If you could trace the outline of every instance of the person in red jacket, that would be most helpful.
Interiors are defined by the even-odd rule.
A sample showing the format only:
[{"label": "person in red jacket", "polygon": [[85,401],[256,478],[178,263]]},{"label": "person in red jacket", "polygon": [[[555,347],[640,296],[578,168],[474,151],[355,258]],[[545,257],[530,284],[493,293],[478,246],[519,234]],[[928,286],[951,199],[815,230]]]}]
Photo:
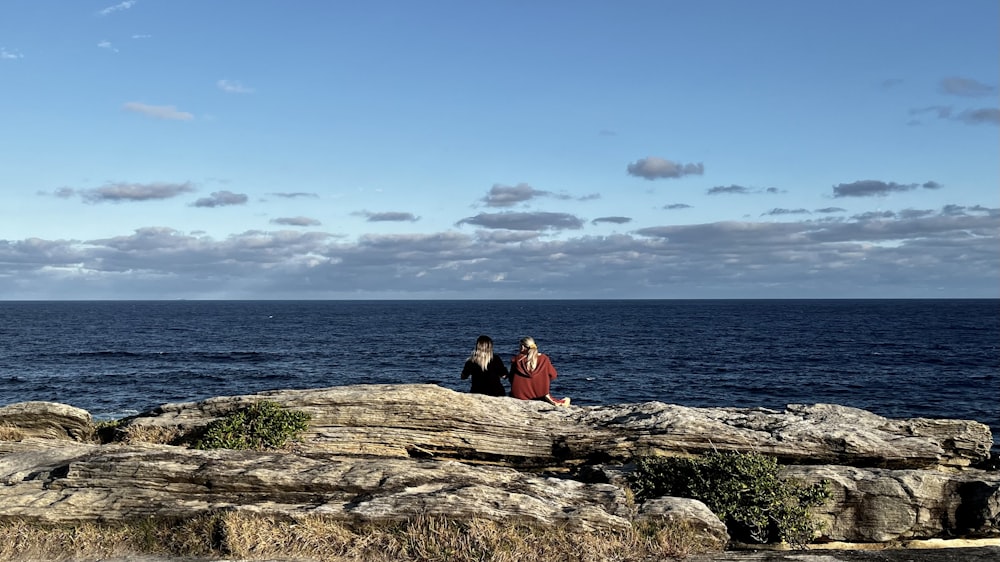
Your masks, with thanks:
[{"label": "person in red jacket", "polygon": [[520,340],[519,354],[512,358],[509,374],[509,379],[511,383],[511,396],[523,400],[542,400],[558,406],[570,406],[570,398],[554,399],[550,393],[550,381],[557,378],[557,372],[548,356],[538,352],[537,346],[532,337],[525,337]]}]

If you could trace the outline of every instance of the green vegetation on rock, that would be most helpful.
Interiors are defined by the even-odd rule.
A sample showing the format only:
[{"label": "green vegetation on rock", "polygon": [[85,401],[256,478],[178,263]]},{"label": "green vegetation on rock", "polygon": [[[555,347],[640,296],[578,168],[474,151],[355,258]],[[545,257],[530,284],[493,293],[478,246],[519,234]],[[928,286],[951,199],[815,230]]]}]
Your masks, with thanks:
[{"label": "green vegetation on rock", "polygon": [[277,402],[263,400],[233,412],[208,424],[204,434],[195,444],[196,449],[227,449],[250,450],[279,449],[283,447],[291,440],[297,439],[308,427],[310,416],[307,412],[283,409]]},{"label": "green vegetation on rock", "polygon": [[712,452],[696,458],[645,456],[636,459],[636,469],[630,477],[630,484],[638,501],[661,496],[685,497],[702,501],[725,523],[732,538],[741,542],[752,543],[785,542],[797,546],[802,546],[812,541],[819,528],[808,510],[825,502],[831,496],[826,481],[809,486],[779,478],[779,466],[776,459],[754,452]]}]

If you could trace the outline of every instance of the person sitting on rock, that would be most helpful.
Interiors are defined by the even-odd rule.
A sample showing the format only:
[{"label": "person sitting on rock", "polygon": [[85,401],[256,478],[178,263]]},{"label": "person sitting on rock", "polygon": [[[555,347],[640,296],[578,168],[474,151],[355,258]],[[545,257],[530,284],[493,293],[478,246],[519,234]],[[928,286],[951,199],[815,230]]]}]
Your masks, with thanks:
[{"label": "person sitting on rock", "polygon": [[460,378],[464,380],[471,377],[471,392],[493,396],[505,396],[506,392],[501,379],[508,378],[508,372],[503,360],[494,353],[492,339],[488,336],[482,335],[477,338],[475,349],[465,363]]},{"label": "person sitting on rock", "polygon": [[520,340],[519,353],[511,361],[509,376],[511,383],[511,397],[526,400],[541,400],[559,406],[570,406],[570,398],[554,399],[550,393],[550,381],[557,378],[557,372],[547,355],[538,352],[537,346],[532,337],[525,337]]}]

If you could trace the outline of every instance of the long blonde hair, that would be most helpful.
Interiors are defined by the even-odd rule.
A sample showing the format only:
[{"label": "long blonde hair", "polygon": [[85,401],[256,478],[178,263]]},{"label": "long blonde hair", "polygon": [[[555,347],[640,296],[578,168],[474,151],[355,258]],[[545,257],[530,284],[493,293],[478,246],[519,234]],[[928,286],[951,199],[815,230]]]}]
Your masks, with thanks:
[{"label": "long blonde hair", "polygon": [[538,351],[537,346],[532,337],[528,336],[521,338],[520,343],[528,348],[526,354],[526,359],[525,364],[531,372],[537,368],[538,358]]},{"label": "long blonde hair", "polygon": [[493,341],[489,336],[481,335],[477,339],[475,348],[468,359],[481,367],[485,372],[493,356]]}]

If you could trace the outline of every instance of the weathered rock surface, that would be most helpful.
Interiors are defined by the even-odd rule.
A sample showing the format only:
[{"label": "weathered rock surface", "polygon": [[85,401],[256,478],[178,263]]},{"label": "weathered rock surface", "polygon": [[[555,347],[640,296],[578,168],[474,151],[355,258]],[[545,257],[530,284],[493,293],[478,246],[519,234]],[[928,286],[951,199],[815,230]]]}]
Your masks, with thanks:
[{"label": "weathered rock surface", "polygon": [[821,466],[790,466],[784,468],[782,475],[808,483],[827,480],[833,497],[824,506],[814,509],[813,513],[824,525],[824,535],[831,540],[853,542],[883,542],[932,537],[1000,537],[1000,473],[971,470],[955,473],[927,470],[887,470],[825,465]]},{"label": "weathered rock surface", "polygon": [[696,454],[714,450],[753,450],[778,457],[782,462],[901,468],[925,468],[933,466],[964,466],[988,458],[992,439],[989,427],[975,421],[931,419],[890,420],[862,410],[836,405],[791,405],[783,412],[765,409],[693,408],[655,402],[565,409],[543,403],[459,393],[434,385],[362,385],[313,390],[282,390],[252,396],[215,398],[196,403],[168,404],[130,421],[130,426],[192,433],[242,404],[263,398],[312,414],[311,429],[303,446],[307,450],[334,454],[397,457],[429,456],[525,467],[550,468],[609,461],[626,461],[640,451],[673,454]]},{"label": "weathered rock surface", "polygon": [[[891,420],[860,410],[831,405],[790,406],[785,410],[688,408],[655,402],[612,406],[560,408],[543,403],[459,393],[432,385],[365,385],[310,390],[287,390],[164,406],[121,423],[121,443],[98,444],[88,413],[46,403],[17,404],[0,409],[0,425],[12,429],[0,441],[0,517],[55,522],[123,519],[148,516],[185,517],[230,508],[289,514],[319,513],[350,520],[393,520],[427,513],[459,518],[525,519],[544,524],[573,524],[588,528],[621,528],[644,518],[683,519],[720,545],[727,540],[725,526],[699,501],[663,497],[634,506],[613,472],[622,473],[634,453],[695,454],[712,450],[753,450],[780,457],[788,475],[807,481],[828,480],[835,499],[819,511],[830,540],[875,541],[959,536],[998,537],[999,475],[966,467],[987,457],[992,440],[988,426],[973,421],[913,419]],[[282,452],[196,450],[183,446],[214,420],[261,398],[312,414],[304,441]],[[175,445],[144,443],[149,437],[170,439]]]},{"label": "weathered rock surface", "polygon": [[64,404],[36,401],[19,403],[0,407],[0,428],[8,427],[11,434],[8,438],[26,438],[35,437],[81,441],[88,441],[94,437],[95,429],[90,412]]},{"label": "weathered rock surface", "polygon": [[124,519],[138,517],[185,517],[206,511],[233,508],[294,514],[318,513],[344,519],[397,520],[424,514],[470,519],[476,517],[492,519],[521,518],[552,525],[560,521],[599,529],[628,526],[631,516],[622,488],[606,484],[587,484],[567,479],[547,478],[500,467],[472,466],[453,461],[395,459],[313,458],[293,453],[220,450],[203,451],[163,445],[82,445],[69,448],[41,439],[12,443],[0,443],[0,516],[52,522]]}]

